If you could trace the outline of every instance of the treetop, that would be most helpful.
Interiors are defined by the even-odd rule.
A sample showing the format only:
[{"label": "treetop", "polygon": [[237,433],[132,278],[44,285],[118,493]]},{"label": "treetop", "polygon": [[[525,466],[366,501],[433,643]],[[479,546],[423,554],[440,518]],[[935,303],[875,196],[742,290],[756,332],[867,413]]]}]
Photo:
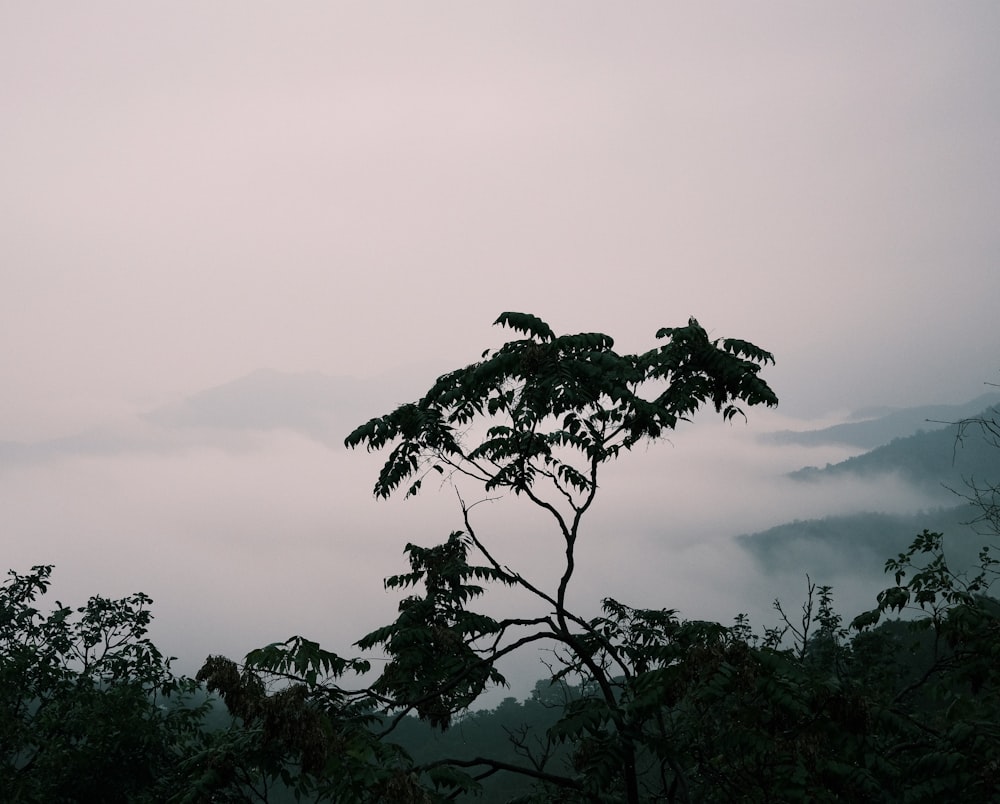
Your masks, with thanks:
[{"label": "treetop", "polygon": [[[774,359],[772,353],[739,339],[712,339],[694,317],[683,327],[660,328],[655,337],[663,343],[641,354],[619,354],[610,335],[596,332],[558,335],[541,319],[528,313],[504,312],[494,323],[526,336],[484,352],[480,361],[440,376],[423,397],[367,422],[348,434],[344,445],[375,450],[395,444],[373,489],[376,496],[387,497],[404,482],[415,477],[406,496],[417,492],[426,471],[457,471],[481,480],[488,490],[506,486],[517,493],[530,487],[540,472],[569,488],[585,493],[592,485],[591,469],[645,439],[657,439],[708,401],[727,420],[744,413],[740,405],[777,405],[777,397],[758,372]],[[481,442],[468,447],[463,440],[477,419],[489,425]],[[563,456],[568,450],[583,458],[583,466],[570,464]]]}]

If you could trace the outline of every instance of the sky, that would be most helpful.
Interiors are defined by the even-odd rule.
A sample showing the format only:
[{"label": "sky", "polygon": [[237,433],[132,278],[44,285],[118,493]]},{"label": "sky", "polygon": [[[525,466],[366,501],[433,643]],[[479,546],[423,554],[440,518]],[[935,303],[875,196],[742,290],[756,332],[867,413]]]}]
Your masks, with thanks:
[{"label": "sky", "polygon": [[[391,617],[395,601],[381,592],[380,577],[399,569],[408,530],[445,532],[456,524],[451,496],[378,506],[367,498],[378,457],[345,453],[338,443],[354,424],[417,395],[439,373],[469,362],[504,337],[490,325],[503,310],[534,312],[560,332],[603,330],[628,352],[651,347],[655,330],[696,318],[716,337],[742,337],[774,352],[778,363],[765,374],[781,399],[780,418],[752,417],[746,430],[699,429],[675,442],[662,467],[629,481],[630,495],[666,506],[663,483],[686,487],[666,513],[632,501],[638,545],[616,548],[621,564],[584,584],[658,590],[639,545],[655,521],[670,520],[674,536],[654,549],[683,552],[710,531],[728,535],[823,509],[830,502],[793,500],[752,480],[832,457],[750,450],[754,429],[831,421],[855,408],[963,402],[997,379],[1000,234],[1000,8],[993,2],[771,3],[304,3],[220,2],[0,3],[0,442],[51,447],[0,467],[0,505],[12,567],[52,561],[74,594],[150,592],[171,639],[198,622],[200,638],[177,649],[193,653],[212,644],[238,654],[298,623],[345,640],[363,582],[375,595],[363,614]],[[203,392],[248,377],[340,378],[328,395],[337,414],[285,426],[208,415]],[[681,562],[672,587],[681,601],[717,600],[718,617],[753,579],[710,539],[698,566],[720,577],[687,590],[700,575]],[[737,472],[740,493],[694,482],[693,466]]]}]

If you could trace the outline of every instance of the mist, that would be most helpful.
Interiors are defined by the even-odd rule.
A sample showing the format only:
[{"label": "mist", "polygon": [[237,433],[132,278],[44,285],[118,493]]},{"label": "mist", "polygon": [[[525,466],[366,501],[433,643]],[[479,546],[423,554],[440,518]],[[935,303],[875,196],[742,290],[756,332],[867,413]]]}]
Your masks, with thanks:
[{"label": "mist", "polygon": [[[510,335],[489,326],[505,310],[535,313],[559,332],[606,331],[622,353],[650,349],[656,331],[696,317],[712,337],[748,339],[777,357],[764,373],[781,407],[728,425],[705,417],[608,468],[582,538],[571,600],[583,615],[597,614],[603,596],[723,621],[744,610],[763,624],[774,596],[799,600],[806,572],[835,586],[846,610],[872,595],[878,582],[831,549],[780,570],[759,566],[735,538],[782,522],[853,511],[913,511],[927,503],[898,477],[797,484],[786,473],[850,457],[847,447],[764,443],[761,433],[834,425],[858,408],[964,402],[998,379],[1000,271],[1000,48],[1000,6],[885,3],[864,12],[778,1],[731,9],[638,2],[627,11],[588,2],[478,5],[333,2],[287,11],[263,2],[149,6],[106,0],[86,8],[7,3],[0,10],[0,101],[7,114],[0,171],[0,506],[9,568],[55,563],[54,592],[66,602],[142,591],[155,598],[154,638],[191,673],[209,652],[234,656],[298,632],[346,654],[357,637],[394,618],[398,597],[383,590],[382,577],[405,569],[405,543],[434,543],[462,525],[453,489],[429,487],[414,501],[371,499],[380,456],[344,450],[342,439],[355,425],[417,397],[440,373],[469,363]],[[508,499],[475,507],[474,523],[502,561],[546,582],[556,575],[561,547],[545,517]],[[531,606],[492,591],[483,606]],[[468,503],[480,492],[459,484]]]},{"label": "mist", "polygon": [[[408,542],[429,546],[464,528],[458,495],[470,506],[470,522],[493,556],[543,589],[553,590],[563,569],[563,544],[551,515],[512,495],[496,498],[465,479],[427,483],[417,498],[376,500],[370,492],[385,455],[348,450],[328,437],[360,423],[331,406],[314,434],[300,426],[303,412],[328,397],[287,392],[284,407],[274,406],[267,417],[209,427],[222,399],[245,399],[244,410],[257,408],[246,394],[256,388],[259,399],[273,398],[278,388],[302,389],[302,378],[271,372],[198,395],[161,411],[135,416],[87,437],[29,446],[0,466],[0,516],[17,539],[7,548],[8,564],[21,572],[38,563],[55,563],[53,596],[78,605],[93,593],[116,598],[140,590],[154,598],[153,640],[177,660],[176,669],[192,675],[210,653],[240,658],[251,649],[295,635],[305,636],[342,655],[356,655],[355,640],[394,619],[401,594],[383,589],[384,577],[408,570],[403,549]],[[842,446],[806,447],[768,442],[761,433],[828,423],[791,420],[773,411],[749,410],[747,419],[727,422],[705,410],[660,441],[637,449],[604,468],[597,500],[584,521],[569,604],[580,616],[596,616],[605,597],[638,607],[677,609],[682,617],[726,622],[744,612],[759,626],[774,624],[773,599],[797,607],[806,592],[806,576],[833,587],[845,616],[871,604],[881,583],[880,560],[859,568],[855,556],[838,555],[836,547],[818,548],[798,567],[764,568],[735,537],[787,521],[860,511],[904,512],[920,510],[926,497],[895,477],[802,483],[786,476],[802,466],[837,462],[860,451]],[[536,616],[548,610],[529,595],[492,587],[476,605],[497,616]],[[544,653],[529,653],[505,664],[514,694],[524,695],[543,670]],[[311,377],[309,388],[361,389],[366,381]]]}]

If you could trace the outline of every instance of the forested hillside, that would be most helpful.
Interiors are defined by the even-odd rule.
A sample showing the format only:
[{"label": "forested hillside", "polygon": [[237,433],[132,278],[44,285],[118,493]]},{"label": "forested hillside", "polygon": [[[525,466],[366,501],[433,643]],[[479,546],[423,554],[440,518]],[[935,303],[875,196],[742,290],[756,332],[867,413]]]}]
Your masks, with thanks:
[{"label": "forested hillside", "polygon": [[751,552],[765,569],[771,570],[811,568],[813,572],[823,569],[834,572],[850,569],[855,574],[881,576],[885,559],[896,555],[907,547],[915,534],[925,528],[944,534],[949,557],[954,566],[963,568],[975,565],[984,542],[991,538],[978,533],[970,523],[979,517],[979,510],[969,503],[957,506],[934,509],[911,514],[861,513],[790,522],[757,533],[739,536],[737,542]]},{"label": "forested hillside", "polygon": [[[929,503],[940,503],[954,499],[949,490],[964,491],[966,479],[985,478],[995,474],[998,462],[995,448],[986,440],[976,437],[959,438],[958,425],[954,424],[941,428],[898,438],[863,454],[823,468],[807,467],[793,473],[792,477],[805,482],[852,474],[863,477],[885,474],[895,474],[927,493]],[[979,417],[996,415],[992,408],[977,410],[974,415]]]},{"label": "forested hillside", "polygon": [[[984,542],[980,508],[967,498],[974,497],[974,488],[1000,476],[1000,452],[991,438],[984,438],[980,431],[963,427],[954,418],[952,423],[927,431],[917,426],[917,431],[904,437],[898,437],[863,454],[823,468],[807,467],[791,473],[791,477],[802,483],[820,484],[832,479],[852,477],[874,480],[883,475],[899,478],[918,489],[924,502],[919,511],[896,513],[874,510],[781,524],[760,532],[740,536],[738,541],[768,568],[806,566],[820,559],[826,567],[854,565],[857,571],[874,572],[879,566],[878,559],[896,555],[924,528],[947,535],[946,542],[952,562],[961,568],[975,564]],[[965,406],[916,409],[923,414],[968,411],[971,419],[989,420],[997,416],[995,407],[979,408],[982,397]],[[859,432],[885,431],[904,421],[915,426],[914,414],[897,412],[870,423],[874,429]],[[850,440],[857,424],[850,424],[837,432]],[[857,567],[858,556],[866,557],[867,570]]]}]

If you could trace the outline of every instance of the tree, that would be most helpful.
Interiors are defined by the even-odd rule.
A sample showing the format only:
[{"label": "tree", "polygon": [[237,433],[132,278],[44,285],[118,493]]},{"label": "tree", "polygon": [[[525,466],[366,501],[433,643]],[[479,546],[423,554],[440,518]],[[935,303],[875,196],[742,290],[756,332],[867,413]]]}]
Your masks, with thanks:
[{"label": "tree", "polygon": [[[773,355],[743,340],[714,339],[692,318],[686,327],[661,329],[656,336],[663,344],[641,354],[618,354],[610,337],[599,332],[557,336],[546,323],[531,315],[505,312],[496,321],[524,335],[467,367],[442,376],[421,399],[360,426],[345,439],[348,447],[392,448],[373,490],[383,498],[405,485],[407,497],[418,492],[428,472],[475,481],[488,493],[507,490],[548,513],[563,543],[565,563],[556,589],[544,591],[519,572],[499,563],[473,525],[469,505],[459,497],[465,530],[452,533],[444,544],[429,548],[406,545],[412,571],[386,580],[388,588],[425,588],[401,602],[399,619],[358,641],[363,650],[382,646],[390,660],[373,689],[400,711],[412,711],[445,729],[455,713],[468,707],[489,684],[505,682],[495,665],[503,656],[529,645],[547,643],[563,653],[562,674],[578,674],[594,692],[573,705],[558,732],[568,740],[584,735],[600,743],[604,767],[580,778],[504,766],[482,757],[461,764],[490,773],[502,770],[532,775],[548,783],[595,797],[615,788],[627,802],[639,802],[639,741],[646,717],[656,717],[634,702],[636,678],[645,670],[621,640],[625,607],[606,600],[609,617],[588,620],[568,610],[565,598],[576,567],[575,550],[585,515],[595,500],[601,467],[643,442],[656,441],[708,402],[727,420],[743,414],[740,405],[776,405],[777,397],[758,373]],[[498,619],[468,610],[468,603],[483,592],[482,582],[496,582],[515,587],[536,598],[546,611],[530,619]],[[483,563],[469,564],[469,553],[474,551]]]},{"label": "tree", "polygon": [[[483,779],[509,773],[535,784],[536,791],[516,799],[525,802],[731,802],[1000,800],[1000,603],[987,596],[998,566],[984,547],[978,572],[968,578],[948,567],[940,534],[924,533],[885,567],[896,582],[879,595],[877,606],[845,627],[833,606],[832,589],[809,581],[800,623],[794,623],[775,601],[782,621],[758,637],[742,615],[732,625],[682,620],[673,609],[639,609],[605,598],[600,616],[585,618],[565,605],[584,517],[595,501],[602,467],[642,443],[656,441],[709,401],[727,420],[742,413],[741,405],[776,404],[774,394],[758,374],[771,354],[740,340],[712,340],[696,321],[657,333],[663,344],[640,355],[619,355],[609,337],[598,332],[557,337],[545,323],[530,315],[506,313],[497,320],[524,336],[439,379],[421,399],[359,426],[346,439],[348,446],[391,450],[374,486],[376,496],[418,493],[427,474],[479,484],[486,495],[507,491],[548,514],[563,548],[564,566],[554,589],[544,589],[499,560],[472,520],[473,503],[458,496],[464,528],[433,547],[406,545],[410,572],[387,578],[386,587],[408,591],[395,621],[358,640],[362,650],[381,649],[388,659],[374,684],[350,689],[340,679],[368,668],[366,660],[341,658],[298,636],[250,653],[242,672],[221,660],[202,672],[264,741],[256,743],[254,766],[289,775],[300,793],[331,801],[439,802],[480,791]],[[471,717],[466,711],[489,684],[504,684],[496,662],[513,651],[546,644],[559,659],[535,700],[558,706],[543,735],[509,723],[517,708],[509,701],[495,713],[509,739],[509,749],[415,759],[391,740],[409,730],[410,714],[442,731]],[[541,606],[533,618],[497,618],[469,608],[491,581],[518,589]],[[310,724],[308,741],[290,739],[281,725],[288,714]],[[885,614],[914,608],[912,623],[885,620]],[[213,676],[229,678],[230,695]]]},{"label": "tree", "polygon": [[36,602],[49,588],[52,566],[36,566],[24,576],[11,570],[0,590],[0,787],[7,801],[40,802],[73,801],[133,802],[165,800],[177,777],[179,765],[197,738],[202,709],[185,705],[194,688],[193,682],[173,675],[167,660],[147,638],[151,599],[139,593],[117,601],[97,596],[75,609],[58,603],[48,615],[36,608]]},{"label": "tree", "polygon": [[210,655],[196,677],[212,692],[218,692],[234,719],[232,726],[210,743],[191,765],[202,771],[185,802],[218,801],[274,802],[275,791],[290,791],[296,800],[414,804],[430,801],[410,771],[410,760],[395,746],[379,739],[377,705],[368,689],[346,690],[336,682],[345,675],[365,673],[370,665],[363,660],[343,659],[305,638],[297,637],[250,652],[242,670],[230,659]]}]

